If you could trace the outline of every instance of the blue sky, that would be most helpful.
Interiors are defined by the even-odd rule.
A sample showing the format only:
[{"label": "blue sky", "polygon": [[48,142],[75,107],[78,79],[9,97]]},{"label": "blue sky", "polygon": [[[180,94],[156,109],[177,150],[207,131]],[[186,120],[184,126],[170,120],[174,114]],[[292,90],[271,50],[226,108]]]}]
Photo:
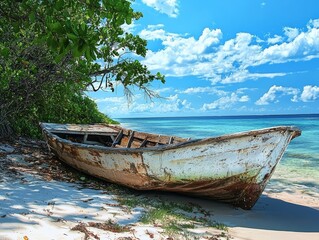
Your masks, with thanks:
[{"label": "blue sky", "polygon": [[154,82],[150,87],[164,98],[149,101],[139,89],[133,89],[135,95],[129,106],[121,86],[117,86],[114,93],[102,91],[88,95],[96,101],[100,110],[113,118],[130,117],[193,116],[247,115],[319,113],[319,1],[312,0],[188,0],[136,0],[133,4],[134,10],[143,12],[144,17],[125,29],[148,40],[148,52],[145,59],[140,60],[154,73],[159,71],[166,76],[166,84]]}]

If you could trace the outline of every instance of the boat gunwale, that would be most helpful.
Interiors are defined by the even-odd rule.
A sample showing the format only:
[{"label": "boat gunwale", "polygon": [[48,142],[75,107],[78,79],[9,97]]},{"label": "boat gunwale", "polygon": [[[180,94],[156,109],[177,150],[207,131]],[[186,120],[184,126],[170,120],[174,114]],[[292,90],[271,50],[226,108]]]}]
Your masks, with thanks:
[{"label": "boat gunwale", "polygon": [[207,144],[221,141],[250,136],[259,135],[272,132],[283,131],[289,131],[293,133],[291,139],[301,135],[301,130],[294,126],[277,126],[273,127],[254,130],[246,131],[206,138],[196,139],[187,140],[184,142],[169,144],[160,145],[152,147],[131,148],[123,147],[118,148],[105,146],[95,145],[90,144],[73,142],[73,141],[62,138],[45,128],[45,123],[40,123],[40,126],[45,135],[49,137],[54,140],[55,139],[62,143],[79,147],[87,149],[88,148],[97,150],[105,152],[124,153],[136,153],[149,152],[162,151],[176,149],[183,147],[194,146],[203,144]]}]

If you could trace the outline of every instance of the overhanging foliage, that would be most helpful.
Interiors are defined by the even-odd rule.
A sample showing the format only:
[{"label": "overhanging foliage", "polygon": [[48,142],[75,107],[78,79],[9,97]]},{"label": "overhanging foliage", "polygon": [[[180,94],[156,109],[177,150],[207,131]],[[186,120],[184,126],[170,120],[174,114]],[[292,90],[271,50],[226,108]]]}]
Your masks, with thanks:
[{"label": "overhanging foliage", "polygon": [[[114,81],[121,83],[126,89],[130,86],[136,86],[152,96],[152,94],[147,87],[150,82],[157,79],[164,83],[164,77],[159,73],[153,74],[137,60],[137,57],[144,57],[146,53],[146,41],[137,36],[123,31],[123,24],[130,24],[141,17],[141,13],[133,11],[130,1],[122,0],[23,0],[17,1],[5,0],[0,2],[0,136],[11,134],[13,128],[18,133],[34,135],[34,126],[39,121],[74,122],[103,122],[108,121],[97,109],[95,103],[84,95],[84,91],[90,86],[95,91],[105,87],[112,90]],[[102,62],[102,66],[96,63],[96,59]]]}]

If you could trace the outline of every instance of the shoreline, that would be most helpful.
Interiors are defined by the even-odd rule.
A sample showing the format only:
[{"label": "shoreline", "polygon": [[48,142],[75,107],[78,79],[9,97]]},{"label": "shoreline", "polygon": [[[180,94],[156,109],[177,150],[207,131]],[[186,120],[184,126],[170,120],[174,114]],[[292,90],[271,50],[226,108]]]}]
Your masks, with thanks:
[{"label": "shoreline", "polygon": [[[26,141],[22,140],[15,143],[0,143],[0,174],[0,239],[43,239],[47,238],[54,239],[85,239],[85,229],[93,235],[88,235],[86,239],[188,239],[197,239],[216,239],[261,240],[304,239],[315,240],[319,239],[319,201],[318,194],[289,186],[283,187],[276,184],[269,184],[253,209],[249,211],[235,208],[229,205],[198,198],[193,198],[171,193],[147,192],[138,192],[129,190],[109,184],[94,180],[65,167],[50,154],[44,150],[45,144],[34,141]],[[196,223],[195,228],[182,230],[190,235],[165,233],[164,225],[156,223],[146,224],[140,221],[143,216],[155,206],[138,206],[128,207],[128,202],[120,202],[120,198],[136,202],[135,198],[156,201],[170,202],[195,206],[188,214],[193,217],[206,219],[205,224]],[[228,231],[208,226],[207,223],[216,223],[228,226]],[[110,231],[119,225],[128,227],[129,231],[119,232]],[[99,223],[103,223],[104,230],[97,227]],[[281,178],[275,172],[273,178]]]}]

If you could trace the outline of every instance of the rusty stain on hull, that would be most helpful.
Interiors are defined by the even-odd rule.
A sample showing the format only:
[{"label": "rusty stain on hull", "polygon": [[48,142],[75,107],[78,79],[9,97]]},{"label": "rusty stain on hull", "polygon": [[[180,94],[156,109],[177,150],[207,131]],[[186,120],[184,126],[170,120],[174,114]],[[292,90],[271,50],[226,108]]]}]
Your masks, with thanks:
[{"label": "rusty stain on hull", "polygon": [[251,209],[259,197],[260,193],[262,190],[259,184],[254,183],[247,181],[242,181],[237,179],[237,177],[228,177],[230,178],[207,181],[191,182],[187,184],[176,185],[174,184],[167,186],[163,188],[156,188],[159,190],[167,191],[171,191],[181,193],[192,196],[202,197],[219,201],[227,202],[244,209]]},{"label": "rusty stain on hull", "polygon": [[244,209],[251,209],[259,198],[282,156],[290,141],[302,133],[297,128],[282,126],[198,140],[190,140],[172,136],[166,136],[136,132],[111,125],[71,125],[40,123],[41,128],[50,148],[62,161],[79,170],[96,177],[139,190],[156,190],[176,192],[189,195],[208,198],[229,203]]}]

